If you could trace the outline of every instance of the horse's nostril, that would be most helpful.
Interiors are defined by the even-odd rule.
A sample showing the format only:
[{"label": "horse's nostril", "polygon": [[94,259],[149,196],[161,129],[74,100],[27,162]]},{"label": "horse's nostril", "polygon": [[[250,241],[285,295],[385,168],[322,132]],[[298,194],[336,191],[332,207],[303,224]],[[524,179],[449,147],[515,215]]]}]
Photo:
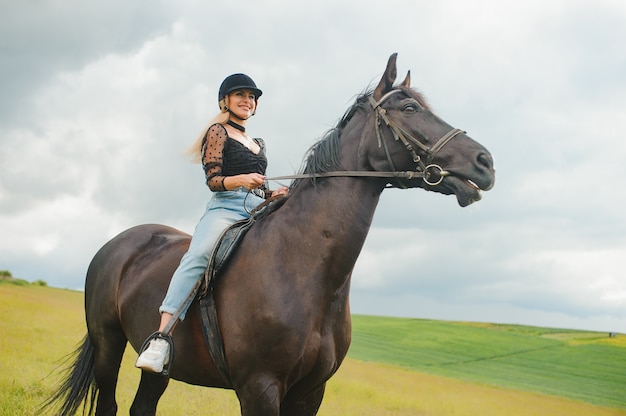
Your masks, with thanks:
[{"label": "horse's nostril", "polygon": [[478,163],[486,168],[491,170],[493,167],[493,160],[492,156],[488,153],[480,153],[477,158]]}]

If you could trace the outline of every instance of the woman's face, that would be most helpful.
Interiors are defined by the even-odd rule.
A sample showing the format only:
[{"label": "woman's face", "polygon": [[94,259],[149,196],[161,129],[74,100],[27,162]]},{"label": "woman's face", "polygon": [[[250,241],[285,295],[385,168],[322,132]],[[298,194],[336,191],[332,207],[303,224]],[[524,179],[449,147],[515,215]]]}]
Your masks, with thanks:
[{"label": "woman's face", "polygon": [[235,116],[241,120],[245,120],[254,114],[256,107],[256,98],[254,92],[246,89],[236,90],[228,94],[228,107]]}]

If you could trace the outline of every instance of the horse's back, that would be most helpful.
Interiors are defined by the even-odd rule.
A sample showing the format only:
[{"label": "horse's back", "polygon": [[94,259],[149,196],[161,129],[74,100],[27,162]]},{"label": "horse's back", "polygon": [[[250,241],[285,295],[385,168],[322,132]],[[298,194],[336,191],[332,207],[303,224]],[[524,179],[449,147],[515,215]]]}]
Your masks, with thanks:
[{"label": "horse's back", "polygon": [[[158,307],[163,298],[172,275],[190,242],[190,236],[174,228],[156,224],[147,224],[133,227],[124,231],[109,241],[96,253],[88,268],[85,287],[85,300],[86,316],[90,332],[100,329],[117,327],[127,333],[135,333],[132,329],[125,327],[137,325],[132,320],[125,317],[144,317],[143,324],[148,320],[154,320],[153,328],[158,326]],[[142,330],[139,338],[145,335],[146,330]],[[134,345],[138,340],[130,340]]]}]

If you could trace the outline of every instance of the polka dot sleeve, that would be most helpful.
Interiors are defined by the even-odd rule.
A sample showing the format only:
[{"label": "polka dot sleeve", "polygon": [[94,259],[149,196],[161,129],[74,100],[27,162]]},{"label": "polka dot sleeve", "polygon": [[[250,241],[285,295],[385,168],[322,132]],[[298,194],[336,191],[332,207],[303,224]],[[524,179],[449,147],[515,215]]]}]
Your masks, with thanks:
[{"label": "polka dot sleeve", "polygon": [[216,192],[221,191],[225,191],[224,183],[225,175],[223,175],[223,165],[225,144],[228,137],[227,132],[223,125],[219,124],[212,124],[209,128],[202,144],[202,152],[203,158],[202,162],[206,178],[206,182],[212,192]]}]

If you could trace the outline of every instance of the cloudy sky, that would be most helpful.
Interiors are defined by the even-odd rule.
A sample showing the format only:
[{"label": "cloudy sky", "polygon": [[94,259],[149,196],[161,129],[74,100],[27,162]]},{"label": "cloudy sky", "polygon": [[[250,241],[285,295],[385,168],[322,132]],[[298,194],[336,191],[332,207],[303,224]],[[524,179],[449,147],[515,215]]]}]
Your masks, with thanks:
[{"label": "cloudy sky", "polygon": [[54,287],[81,289],[89,260],[106,241],[125,229],[141,223],[165,223],[191,233],[209,195],[200,166],[190,164],[182,153],[217,110],[216,95],[220,80],[235,71],[250,74],[264,91],[257,115],[248,125],[250,134],[267,140],[271,176],[295,173],[307,148],[340,118],[358,93],[378,82],[390,54],[397,51],[399,76],[411,69],[413,86],[424,94],[439,115],[486,146],[495,155],[497,185],[477,204],[461,209],[453,197],[416,190],[385,190],[371,231],[354,273],[351,298],[354,313],[456,320],[470,320],[626,332],[626,226],[624,181],[626,148],[621,125],[626,116],[626,4],[621,0],[530,0],[518,3],[489,0],[391,0],[375,2],[359,0],[299,2],[283,0],[227,1],[133,1],[28,0],[0,3],[0,268],[28,281],[43,279]]}]

